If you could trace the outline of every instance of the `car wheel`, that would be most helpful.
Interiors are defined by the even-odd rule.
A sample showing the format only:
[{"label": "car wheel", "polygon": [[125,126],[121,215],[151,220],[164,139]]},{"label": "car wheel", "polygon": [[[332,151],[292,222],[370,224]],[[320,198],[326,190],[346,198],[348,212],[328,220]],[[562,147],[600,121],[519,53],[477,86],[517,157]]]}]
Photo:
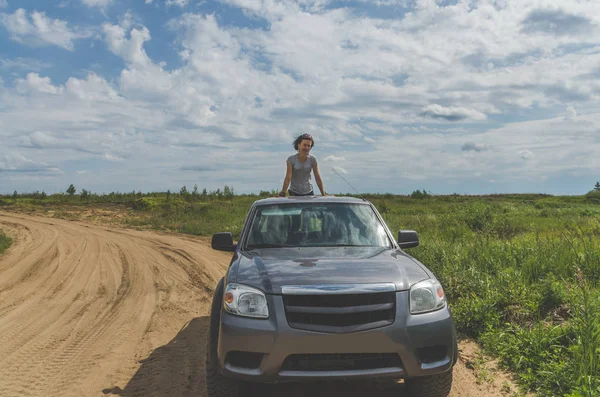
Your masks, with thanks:
[{"label": "car wheel", "polygon": [[413,378],[406,381],[407,388],[410,396],[417,397],[447,397],[451,391],[452,381],[452,369],[443,373],[435,375]]},{"label": "car wheel", "polygon": [[223,280],[221,280],[216,290],[212,308],[209,329],[207,333],[205,356],[205,375],[206,393],[207,397],[238,397],[240,393],[239,382],[233,379],[226,378],[221,374],[219,366],[217,349],[220,319],[220,310],[221,298],[223,291]]}]

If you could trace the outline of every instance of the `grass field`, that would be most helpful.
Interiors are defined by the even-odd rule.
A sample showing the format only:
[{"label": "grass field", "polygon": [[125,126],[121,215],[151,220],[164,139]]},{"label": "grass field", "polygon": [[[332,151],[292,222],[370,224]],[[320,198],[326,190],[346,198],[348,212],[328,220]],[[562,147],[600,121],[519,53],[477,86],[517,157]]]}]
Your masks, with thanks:
[{"label": "grass field", "polygon": [[12,239],[0,231],[0,255],[2,255],[5,251],[11,244],[12,243]]},{"label": "grass field", "polygon": [[[400,229],[413,229],[419,233],[421,246],[407,251],[431,268],[441,280],[451,304],[458,331],[477,339],[489,353],[496,355],[503,366],[512,370],[525,388],[544,396],[590,397],[600,394],[600,191],[581,196],[559,197],[544,195],[444,196],[419,195],[407,196],[381,195],[365,195],[377,206],[394,234]],[[47,196],[23,195],[0,197],[0,208],[46,208],[58,212],[68,206],[94,207],[104,204],[118,205],[128,208],[131,213],[121,222],[138,227],[148,227],[206,236],[218,231],[231,231],[235,237],[239,236],[248,207],[258,196],[245,195],[156,193],[144,195],[133,193],[128,194],[90,195],[86,197],[58,195]]]}]

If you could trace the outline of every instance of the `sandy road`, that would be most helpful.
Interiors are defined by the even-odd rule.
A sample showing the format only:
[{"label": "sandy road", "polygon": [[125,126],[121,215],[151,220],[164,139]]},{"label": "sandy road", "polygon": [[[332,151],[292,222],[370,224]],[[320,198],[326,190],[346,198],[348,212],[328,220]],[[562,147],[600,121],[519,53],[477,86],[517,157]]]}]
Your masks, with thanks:
[{"label": "sandy road", "polygon": [[[14,244],[0,259],[0,397],[23,396],[204,396],[203,362],[205,337],[212,289],[226,270],[231,255],[211,250],[206,240],[182,235],[171,235],[106,227],[71,221],[0,212],[0,228],[14,237]],[[394,383],[379,384],[376,394],[369,385],[339,383],[256,387],[245,391],[248,395],[329,396],[402,396],[402,386]],[[466,369],[462,358],[456,368],[452,396],[501,396],[497,379],[486,385],[477,384],[473,371]]]}]

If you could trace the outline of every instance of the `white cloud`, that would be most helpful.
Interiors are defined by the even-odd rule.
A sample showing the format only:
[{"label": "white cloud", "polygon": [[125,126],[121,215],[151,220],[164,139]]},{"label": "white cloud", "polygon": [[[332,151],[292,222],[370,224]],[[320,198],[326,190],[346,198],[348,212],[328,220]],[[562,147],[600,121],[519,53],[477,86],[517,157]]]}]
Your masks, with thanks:
[{"label": "white cloud", "polygon": [[528,160],[532,158],[533,158],[533,154],[530,150],[524,149],[518,152],[520,158],[524,160]]},{"label": "white cloud", "polygon": [[81,100],[98,102],[105,101],[113,101],[118,99],[119,95],[115,89],[107,82],[105,80],[94,73],[90,73],[85,80],[73,78],[69,78],[65,85],[66,90],[69,94],[74,95],[77,99]]},{"label": "white cloud", "polygon": [[109,153],[105,153],[104,156],[105,159],[111,161],[118,161],[116,162],[124,161],[125,159],[125,158],[117,156],[113,154]]},{"label": "white cloud", "polygon": [[121,57],[127,62],[135,66],[142,67],[149,65],[150,61],[143,47],[144,42],[150,39],[150,31],[144,26],[139,29],[132,29],[127,39],[126,27],[131,23],[128,19],[124,26],[116,25],[105,23],[103,27],[106,42],[111,52]]},{"label": "white cloud", "polygon": [[22,94],[35,93],[41,93],[46,94],[55,95],[59,94],[63,92],[63,87],[57,86],[52,85],[50,77],[42,77],[37,73],[28,73],[25,79],[17,79],[16,84],[17,91]]},{"label": "white cloud", "polygon": [[0,8],[3,8],[8,7],[8,0],[0,0]]},{"label": "white cloud", "polygon": [[61,172],[58,168],[45,163],[32,160],[19,153],[12,153],[4,155],[0,154],[0,176],[4,173],[40,173],[44,174],[48,173],[52,174],[56,174]]},{"label": "white cloud", "polygon": [[333,169],[333,170],[338,172],[339,173],[344,174],[348,174],[348,171],[344,168],[337,166],[331,168]]},{"label": "white cloud", "polygon": [[[531,181],[571,172],[598,172],[598,155],[600,56],[594,31],[600,19],[597,4],[571,1],[556,7],[560,12],[548,13],[535,11],[550,5],[550,1],[530,2],[465,1],[440,3],[433,1],[410,2],[381,0],[379,7],[414,6],[402,19],[367,17],[372,7],[354,13],[351,0],[345,9],[327,9],[341,3],[328,1],[222,0],[228,5],[240,7],[256,28],[238,27],[223,14],[203,15],[166,10],[175,17],[166,25],[177,38],[172,45],[180,63],[161,64],[165,53],[149,46],[163,45],[166,36],[157,28],[151,31],[134,19],[137,9],[101,26],[106,48],[124,61],[121,72],[113,79],[92,73],[81,79],[80,72],[58,78],[42,67],[0,89],[2,154],[16,150],[48,164],[74,164],[89,171],[85,178],[109,191],[134,184],[136,189],[173,189],[199,182],[211,190],[226,183],[235,185],[237,191],[256,191],[280,185],[281,167],[295,136],[306,131],[317,137],[316,157],[333,162],[354,159],[340,174],[349,173],[362,187],[380,191],[408,191],[430,187],[410,184],[437,180],[435,187],[493,181],[498,189],[506,189],[506,181]],[[348,186],[327,166],[321,170],[335,188],[326,191],[348,191]],[[583,35],[575,24],[552,31],[552,21],[562,18],[584,24],[589,34]],[[78,162],[91,158],[114,169],[94,171]],[[391,185],[389,170],[398,170],[410,163],[411,172],[397,172],[398,181]],[[275,153],[255,148],[257,138],[280,150]],[[514,123],[515,118],[536,120]],[[34,25],[24,10],[26,23]],[[166,4],[148,0],[145,4]]]},{"label": "white cloud", "polygon": [[105,8],[113,2],[113,0],[81,0],[84,5],[91,7],[96,7],[104,9]]},{"label": "white cloud", "polygon": [[27,58],[18,57],[11,59],[4,59],[0,60],[0,68],[5,69],[15,69],[29,71],[39,71],[48,68],[53,65],[49,64],[51,63],[41,61],[41,60],[33,58]]},{"label": "white cloud", "polygon": [[81,32],[77,32],[68,27],[67,22],[59,19],[53,19],[46,16],[44,12],[33,11],[29,16],[26,10],[21,8],[16,10],[13,14],[0,13],[0,21],[8,31],[12,39],[20,43],[37,46],[50,45],[55,45],[71,51],[74,49],[74,40],[89,36],[89,33]]},{"label": "white cloud", "polygon": [[189,0],[166,0],[166,3],[165,3],[167,7],[174,5],[181,7],[185,7],[188,4]]},{"label": "white cloud", "polygon": [[461,107],[445,107],[438,104],[432,104],[424,107],[421,113],[421,116],[449,121],[479,120],[486,120],[486,115],[474,109],[470,109]]}]

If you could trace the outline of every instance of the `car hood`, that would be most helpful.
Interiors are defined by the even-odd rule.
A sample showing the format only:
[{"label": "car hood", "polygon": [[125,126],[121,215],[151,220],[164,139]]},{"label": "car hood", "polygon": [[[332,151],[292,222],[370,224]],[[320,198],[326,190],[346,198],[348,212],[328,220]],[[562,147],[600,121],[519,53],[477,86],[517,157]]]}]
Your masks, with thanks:
[{"label": "car hood", "polygon": [[394,282],[397,291],[406,290],[416,282],[429,278],[428,274],[420,264],[399,250],[376,247],[324,247],[320,248],[304,247],[302,248],[283,248],[254,250],[239,253],[233,267],[229,280],[255,287],[272,294],[281,294],[281,287],[287,285],[359,284]]}]

